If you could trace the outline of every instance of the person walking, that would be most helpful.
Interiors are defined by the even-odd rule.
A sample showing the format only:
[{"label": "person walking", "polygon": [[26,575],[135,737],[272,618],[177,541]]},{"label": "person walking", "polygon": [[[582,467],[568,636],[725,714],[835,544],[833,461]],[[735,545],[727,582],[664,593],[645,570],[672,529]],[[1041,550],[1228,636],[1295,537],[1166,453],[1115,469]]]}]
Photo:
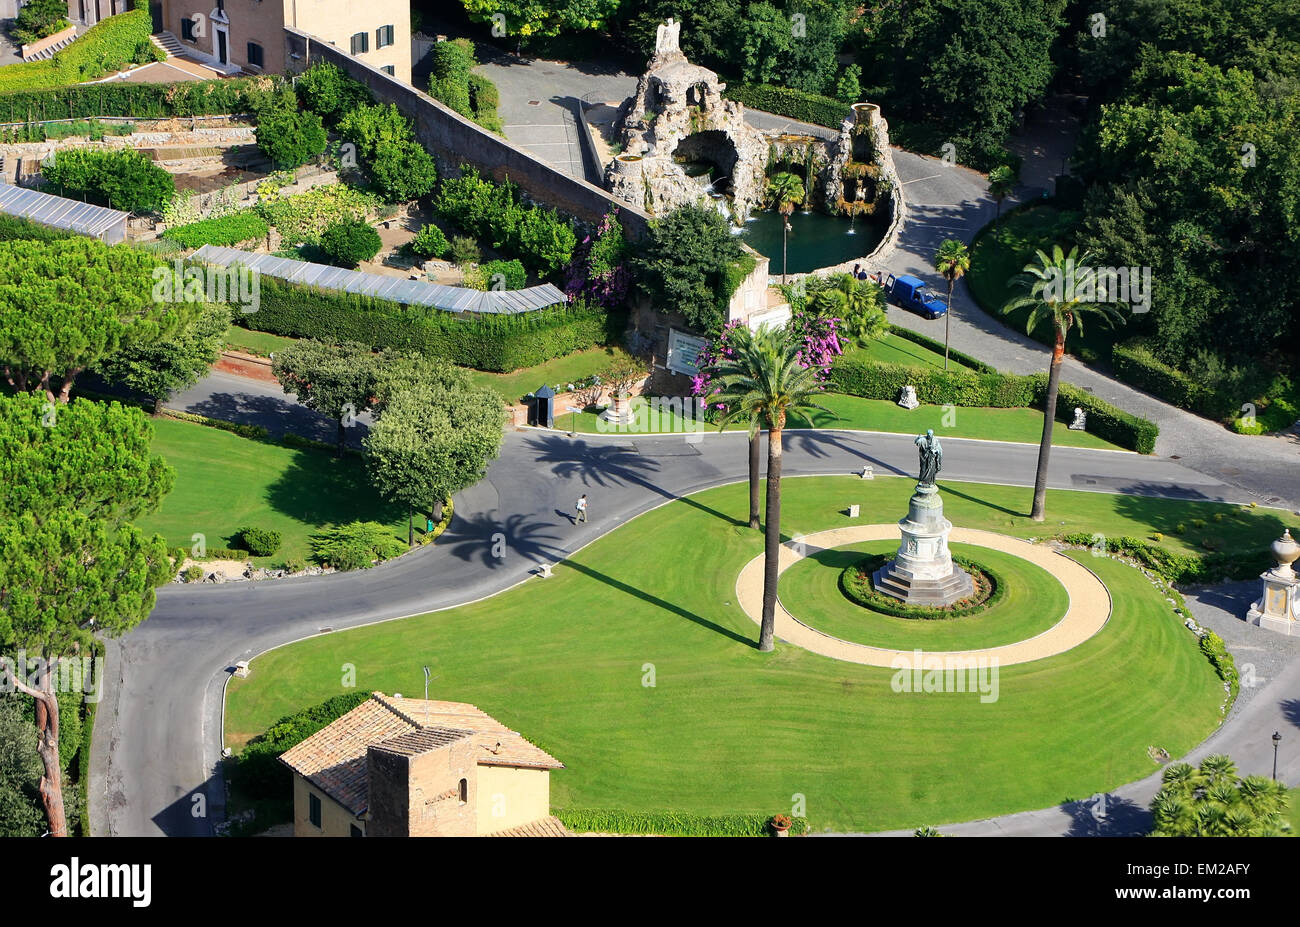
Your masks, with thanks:
[{"label": "person walking", "polygon": [[577,517],[575,520],[575,524],[579,522],[583,523],[587,523],[587,517],[588,499],[586,494],[582,494],[576,503]]}]

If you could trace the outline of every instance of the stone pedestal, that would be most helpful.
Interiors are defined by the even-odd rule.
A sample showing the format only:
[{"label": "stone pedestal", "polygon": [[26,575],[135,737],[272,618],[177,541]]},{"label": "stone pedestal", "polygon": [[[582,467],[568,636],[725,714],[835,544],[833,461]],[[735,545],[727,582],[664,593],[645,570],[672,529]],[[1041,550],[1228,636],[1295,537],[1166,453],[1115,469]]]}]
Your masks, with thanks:
[{"label": "stone pedestal", "polygon": [[1300,547],[1291,537],[1288,529],[1281,538],[1274,542],[1272,549],[1277,566],[1261,574],[1262,590],[1261,598],[1252,605],[1246,616],[1247,621],[1262,628],[1288,635],[1300,635],[1300,578],[1291,565],[1300,555]]},{"label": "stone pedestal", "polygon": [[876,589],[911,605],[945,607],[974,594],[975,586],[970,574],[953,564],[948,546],[948,537],[953,525],[943,517],[943,502],[934,484],[920,484],[910,500],[908,516],[899,522],[902,538],[896,557],[878,570],[872,577]]}]

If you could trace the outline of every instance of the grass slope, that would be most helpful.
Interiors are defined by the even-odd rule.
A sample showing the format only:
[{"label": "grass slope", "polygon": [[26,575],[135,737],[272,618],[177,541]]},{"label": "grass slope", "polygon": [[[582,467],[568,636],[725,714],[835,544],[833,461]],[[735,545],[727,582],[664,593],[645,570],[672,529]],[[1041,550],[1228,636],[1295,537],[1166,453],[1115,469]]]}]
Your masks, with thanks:
[{"label": "grass slope", "polygon": [[279,563],[290,557],[308,559],[307,537],[325,524],[371,519],[390,525],[401,539],[406,539],[406,512],[385,503],[371,488],[361,461],[352,455],[340,459],[325,451],[290,448],[251,440],[206,426],[169,419],[156,419],[154,448],[176,471],[176,484],[157,512],[136,522],[143,531],[162,533],[171,547],[193,547],[192,534],[203,533],[209,548],[231,546],[235,532],[246,525],[281,531],[282,545],[272,557],[252,559],[260,565]]},{"label": "grass slope", "polygon": [[[255,658],[251,678],[230,681],[226,740],[237,747],[284,715],[341,692],[339,665],[353,663],[360,688],[418,693],[426,664],[438,678],[432,697],[473,702],[558,756],[568,767],[552,776],[552,805],[708,814],[781,811],[801,792],[815,829],[866,830],[936,824],[1046,806],[1105,790],[1152,772],[1151,744],[1181,756],[1218,723],[1222,689],[1192,637],[1139,572],[1122,564],[1081,554],[1115,594],[1115,614],[1103,633],[1066,655],[1001,670],[999,701],[984,705],[975,694],[895,694],[889,670],[840,663],[782,644],[773,655],[755,651],[756,626],[734,604],[734,582],[741,565],[761,551],[761,536],[736,521],[746,508],[746,487],[733,484],[661,507],[589,546],[557,568],[555,575],[465,607],[302,641]],[[787,481],[787,533],[805,533],[843,524],[842,509],[850,502],[864,503],[870,521],[896,518],[912,488],[910,481],[816,478]],[[1116,534],[1144,532],[1143,514],[1183,520],[1195,505],[1053,491],[1048,504],[1052,518]],[[965,484],[947,487],[947,515],[958,524],[1030,534],[1060,529],[1026,520],[1030,490]],[[1250,535],[1261,544],[1277,535],[1271,518],[1251,516]]]},{"label": "grass slope", "polygon": [[898,549],[898,541],[877,541],[820,551],[791,566],[780,578],[778,593],[787,610],[805,624],[844,640],[892,649],[967,650],[1005,645],[1032,637],[1057,624],[1068,608],[1068,593],[1050,573],[1022,559],[983,547],[952,543],[951,552],[987,565],[1007,580],[1006,596],[981,613],[950,619],[906,619],[875,612],[856,603],[843,594],[839,584],[841,572],[868,553],[892,553]]}]

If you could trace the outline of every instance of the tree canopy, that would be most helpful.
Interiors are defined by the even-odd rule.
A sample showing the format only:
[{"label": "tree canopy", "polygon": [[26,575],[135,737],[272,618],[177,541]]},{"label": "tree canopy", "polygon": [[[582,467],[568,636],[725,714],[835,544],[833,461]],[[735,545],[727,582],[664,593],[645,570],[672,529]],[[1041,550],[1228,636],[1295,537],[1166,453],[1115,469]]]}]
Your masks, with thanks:
[{"label": "tree canopy", "polygon": [[690,325],[706,333],[716,333],[725,321],[728,302],[737,282],[727,271],[742,258],[743,252],[725,219],[714,210],[698,206],[683,206],[652,223],[648,239],[634,263],[641,284],[661,311],[682,313]]},{"label": "tree canopy", "polygon": [[105,359],[96,369],[109,382],[120,384],[142,393],[155,401],[155,412],[159,411],[162,403],[173,391],[187,388],[203,377],[220,355],[230,323],[231,313],[228,305],[186,304],[185,308],[195,309],[173,334],[159,341],[131,345]]}]

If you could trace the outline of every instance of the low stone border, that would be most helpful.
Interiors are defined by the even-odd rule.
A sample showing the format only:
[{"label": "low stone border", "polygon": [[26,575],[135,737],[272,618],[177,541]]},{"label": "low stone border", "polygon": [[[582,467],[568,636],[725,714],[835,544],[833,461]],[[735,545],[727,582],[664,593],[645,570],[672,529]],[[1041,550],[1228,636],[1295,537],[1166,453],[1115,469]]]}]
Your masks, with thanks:
[{"label": "low stone border", "polygon": [[[954,527],[949,538],[953,541],[993,549],[1022,558],[1050,572],[1065,588],[1070,602],[1066,614],[1057,624],[1033,638],[1004,646],[968,651],[925,651],[922,658],[956,656],[996,660],[1000,667],[1034,661],[1071,650],[1100,632],[1112,614],[1109,590],[1091,571],[1053,549],[988,531]],[[785,641],[820,655],[857,664],[898,669],[909,665],[916,651],[892,650],[848,642],[807,626],[790,614],[778,600],[775,619],[775,635]],[[798,539],[805,553],[801,554],[788,544],[781,547],[778,570],[780,574],[808,554],[865,541],[902,538],[897,523],[845,527],[819,532]],[[736,582],[737,602],[754,623],[761,623],[764,557],[760,555],[744,565]]]}]

